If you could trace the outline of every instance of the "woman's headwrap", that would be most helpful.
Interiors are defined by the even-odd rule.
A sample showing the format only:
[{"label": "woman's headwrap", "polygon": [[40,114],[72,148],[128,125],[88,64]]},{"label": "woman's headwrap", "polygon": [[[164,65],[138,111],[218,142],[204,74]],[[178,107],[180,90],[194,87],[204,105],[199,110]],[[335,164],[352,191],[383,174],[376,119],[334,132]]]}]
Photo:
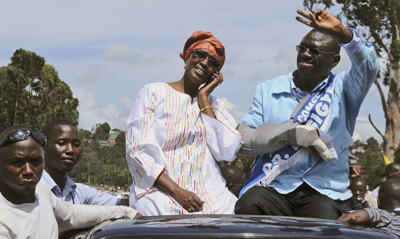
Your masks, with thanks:
[{"label": "woman's headwrap", "polygon": [[212,52],[218,59],[220,64],[221,69],[223,65],[225,60],[225,49],[221,42],[214,37],[210,32],[198,31],[193,33],[191,37],[186,41],[183,51],[183,53],[180,53],[180,57],[186,62],[193,50],[201,48],[206,49]]}]

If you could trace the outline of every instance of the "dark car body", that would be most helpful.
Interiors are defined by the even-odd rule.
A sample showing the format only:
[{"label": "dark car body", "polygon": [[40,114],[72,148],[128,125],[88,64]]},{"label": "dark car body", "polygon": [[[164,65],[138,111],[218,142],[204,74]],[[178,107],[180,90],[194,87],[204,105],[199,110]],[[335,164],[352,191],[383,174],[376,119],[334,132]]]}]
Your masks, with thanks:
[{"label": "dark car body", "polygon": [[398,237],[382,229],[375,229],[363,227],[356,227],[352,226],[348,223],[335,220],[330,220],[309,218],[271,216],[231,215],[181,215],[179,216],[162,216],[142,217],[136,220],[124,220],[106,221],[96,226],[86,233],[86,237],[76,237],[80,238],[102,239],[119,238],[208,238],[312,238],[355,238],[359,239],[372,238],[376,239],[393,238],[398,238]]}]

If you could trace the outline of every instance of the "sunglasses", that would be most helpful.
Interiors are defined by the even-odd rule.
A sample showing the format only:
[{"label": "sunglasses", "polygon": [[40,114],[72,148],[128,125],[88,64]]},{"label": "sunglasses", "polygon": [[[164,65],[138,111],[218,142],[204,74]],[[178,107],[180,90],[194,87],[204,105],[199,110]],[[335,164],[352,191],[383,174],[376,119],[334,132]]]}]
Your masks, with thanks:
[{"label": "sunglasses", "polygon": [[303,46],[299,45],[298,46],[297,44],[296,49],[298,53],[303,53],[308,50],[310,54],[314,55],[315,56],[319,56],[321,54],[339,54],[335,52],[327,52],[321,51],[317,49],[313,48],[307,48]]},{"label": "sunglasses", "polygon": [[192,50],[193,57],[200,61],[205,61],[203,60],[208,59],[208,66],[214,70],[215,71],[219,70],[220,66],[219,62],[216,59],[209,56],[205,53],[201,51],[195,50],[193,52]]},{"label": "sunglasses", "polygon": [[18,130],[7,135],[7,136],[0,145],[0,148],[4,147],[13,142],[17,142],[26,140],[30,135],[34,139],[40,144],[44,147],[47,145],[47,139],[45,135],[42,132],[38,131],[22,130]]}]

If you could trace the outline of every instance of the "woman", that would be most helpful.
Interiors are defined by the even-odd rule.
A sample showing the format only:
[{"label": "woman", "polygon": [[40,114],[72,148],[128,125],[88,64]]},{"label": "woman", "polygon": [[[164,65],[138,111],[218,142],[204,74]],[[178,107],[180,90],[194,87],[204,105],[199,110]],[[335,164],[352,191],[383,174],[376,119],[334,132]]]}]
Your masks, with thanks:
[{"label": "woman", "polygon": [[222,101],[210,95],[213,90],[224,81],[220,72],[225,60],[224,46],[209,32],[197,31],[188,39],[180,56],[185,62],[185,71],[183,77],[178,81],[170,83],[154,83],[146,85],[138,94],[127,124],[127,159],[133,179],[133,183],[131,187],[130,206],[136,208],[143,215],[163,215],[192,213],[211,214],[233,214],[236,197],[228,191],[215,160],[222,160],[233,161],[241,140],[242,134],[235,129],[236,123],[232,116],[228,113]]}]

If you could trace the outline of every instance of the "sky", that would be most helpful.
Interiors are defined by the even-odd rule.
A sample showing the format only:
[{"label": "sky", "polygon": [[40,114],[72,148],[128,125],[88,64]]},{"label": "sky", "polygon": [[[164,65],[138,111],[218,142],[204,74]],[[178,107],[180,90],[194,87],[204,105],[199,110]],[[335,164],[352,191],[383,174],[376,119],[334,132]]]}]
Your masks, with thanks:
[{"label": "sky", "polygon": [[[46,59],[46,64],[53,65],[58,72],[60,78],[71,87],[74,97],[79,98],[79,127],[90,130],[94,124],[108,122],[112,128],[125,129],[126,121],[134,104],[136,95],[145,84],[156,82],[171,82],[180,80],[184,71],[184,62],[179,56],[187,39],[194,32],[200,30],[212,32],[226,47],[226,62],[221,71],[224,76],[224,82],[213,91],[213,95],[224,100],[229,111],[239,124],[251,105],[254,87],[258,84],[281,75],[287,74],[296,68],[296,52],[295,47],[310,28],[296,21],[297,9],[305,10],[301,0],[274,1],[270,0],[208,0],[198,1],[176,0],[160,1],[150,0],[143,1],[131,0],[107,1],[99,0],[75,1],[10,1],[0,0],[0,67],[9,64],[13,53],[20,48],[35,52]],[[367,119],[370,113],[376,126],[384,133],[385,121],[379,94],[374,84],[361,107],[352,139],[365,141],[371,136],[381,142],[381,138],[372,127]],[[342,60],[332,73],[340,73],[351,64],[345,52],[341,51]],[[337,8],[329,11],[335,15],[339,12]]]}]

